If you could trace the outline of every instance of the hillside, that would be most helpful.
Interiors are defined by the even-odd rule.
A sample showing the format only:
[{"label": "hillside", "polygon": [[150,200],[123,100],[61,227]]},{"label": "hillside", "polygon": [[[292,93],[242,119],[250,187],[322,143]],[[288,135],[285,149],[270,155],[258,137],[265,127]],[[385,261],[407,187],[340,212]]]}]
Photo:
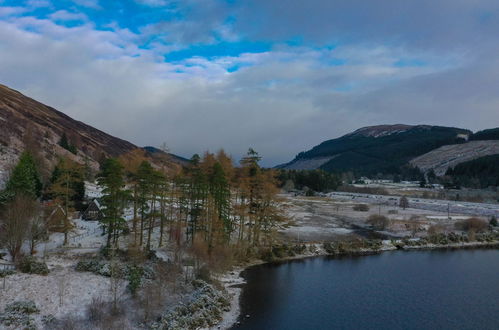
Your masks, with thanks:
[{"label": "hillside", "polygon": [[478,158],[476,159],[464,162],[457,165],[453,168],[449,168],[445,174],[452,177],[453,181],[459,185],[477,188],[485,188],[493,186],[499,186],[499,154],[495,154]]},{"label": "hillside", "polygon": [[491,128],[493,129],[488,129],[477,132],[473,134],[470,138],[470,140],[499,140],[499,128]]},{"label": "hillside", "polygon": [[[39,102],[3,85],[0,85],[0,187],[8,170],[17,159],[20,153],[27,147],[32,150],[36,150],[38,158],[50,165],[55,164],[59,155],[63,155],[81,163],[87,163],[90,167],[97,169],[99,160],[103,157],[115,157],[125,155],[141,149],[132,143],[112,136],[86,124],[76,120],[53,108]],[[71,148],[63,148],[60,144],[64,134]]]},{"label": "hillside", "polygon": [[426,172],[433,169],[436,175],[440,176],[445,174],[448,168],[454,168],[456,165],[486,156],[499,154],[499,140],[485,140],[483,141],[478,140],[460,144],[443,146],[418,157],[410,161],[411,165],[418,167],[421,171]]},{"label": "hillside", "polygon": [[343,136],[339,138],[326,141],[305,152],[298,154],[294,160],[278,167],[288,169],[308,169],[319,168],[329,171],[352,171],[358,174],[369,175],[380,173],[399,173],[402,166],[406,165],[410,160],[445,145],[461,143],[473,133],[465,129],[447,127],[423,125],[414,126],[399,124],[395,125],[382,125],[362,128],[352,133]]}]

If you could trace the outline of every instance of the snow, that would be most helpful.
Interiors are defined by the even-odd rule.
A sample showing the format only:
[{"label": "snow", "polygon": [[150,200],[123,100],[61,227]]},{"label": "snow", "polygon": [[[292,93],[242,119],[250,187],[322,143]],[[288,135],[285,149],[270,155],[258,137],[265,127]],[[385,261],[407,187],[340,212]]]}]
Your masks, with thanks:
[{"label": "snow", "polygon": [[240,314],[240,297],[242,290],[242,286],[246,283],[244,279],[241,275],[243,268],[238,268],[220,277],[219,280],[228,292],[232,297],[231,301],[230,310],[223,313],[222,317],[222,321],[214,327],[209,329],[229,329],[236,323],[238,318]]},{"label": "snow", "polygon": [[[55,258],[51,258],[47,263],[51,272],[46,276],[19,273],[6,277],[6,290],[0,290],[0,310],[3,310],[7,304],[20,300],[33,300],[41,311],[36,319],[39,326],[41,326],[41,316],[51,314],[58,318],[70,315],[84,316],[86,312],[86,308],[93,298],[100,298],[106,301],[111,301],[110,288],[110,279],[102,276],[86,272],[76,272],[74,268],[76,261],[73,259]],[[65,286],[62,305],[60,305],[60,292],[62,283],[66,285]],[[124,281],[120,288],[120,295],[124,294],[126,286]]]}]

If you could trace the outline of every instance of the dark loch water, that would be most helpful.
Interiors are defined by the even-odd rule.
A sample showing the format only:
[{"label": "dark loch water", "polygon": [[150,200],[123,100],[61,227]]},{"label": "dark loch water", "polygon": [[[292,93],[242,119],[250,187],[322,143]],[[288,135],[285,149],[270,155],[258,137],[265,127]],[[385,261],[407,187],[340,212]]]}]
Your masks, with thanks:
[{"label": "dark loch water", "polygon": [[250,268],[243,273],[247,281],[241,297],[242,314],[240,320],[241,324],[232,329],[272,330],[285,329],[474,329],[499,329],[499,249],[479,249],[475,250],[390,252],[372,256],[335,258],[320,257],[282,263],[261,265]]}]

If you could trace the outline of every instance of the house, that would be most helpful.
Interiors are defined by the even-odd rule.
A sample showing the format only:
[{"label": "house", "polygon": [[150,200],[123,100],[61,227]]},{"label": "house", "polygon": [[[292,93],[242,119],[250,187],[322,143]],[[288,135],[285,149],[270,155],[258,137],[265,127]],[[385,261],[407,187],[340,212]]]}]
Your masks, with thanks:
[{"label": "house", "polygon": [[45,220],[48,231],[53,232],[64,232],[70,229],[74,226],[71,221],[68,217],[63,207],[59,204],[49,204],[45,206],[45,213],[46,215]]},{"label": "house", "polygon": [[84,212],[83,211],[82,218],[83,220],[96,221],[100,221],[104,216],[101,205],[100,204],[97,199],[93,199],[92,201]]}]

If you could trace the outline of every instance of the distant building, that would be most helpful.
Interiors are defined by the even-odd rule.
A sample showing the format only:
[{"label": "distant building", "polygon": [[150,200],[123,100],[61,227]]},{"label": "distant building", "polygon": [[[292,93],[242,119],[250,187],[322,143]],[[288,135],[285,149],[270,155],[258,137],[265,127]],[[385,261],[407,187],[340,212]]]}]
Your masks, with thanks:
[{"label": "distant building", "polygon": [[94,199],[89,205],[85,211],[83,212],[82,217],[83,220],[94,221],[101,221],[104,216],[101,205],[100,204],[97,199]]},{"label": "distant building", "polygon": [[466,141],[470,140],[469,139],[469,135],[467,134],[458,134],[457,137],[458,139],[462,139]]},{"label": "distant building", "polygon": [[64,232],[68,229],[72,229],[73,225],[71,221],[68,217],[64,209],[60,204],[55,204],[49,203],[45,205],[45,221],[48,231],[53,232]]}]

